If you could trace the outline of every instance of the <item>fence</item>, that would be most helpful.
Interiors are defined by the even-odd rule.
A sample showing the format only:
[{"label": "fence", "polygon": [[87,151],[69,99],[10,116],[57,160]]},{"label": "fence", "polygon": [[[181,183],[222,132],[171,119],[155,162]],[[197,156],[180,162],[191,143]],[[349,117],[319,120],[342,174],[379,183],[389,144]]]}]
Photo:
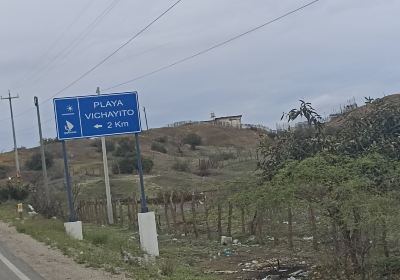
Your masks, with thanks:
[{"label": "fence", "polygon": [[[257,241],[263,242],[264,237],[273,236],[277,242],[287,226],[287,214],[283,208],[281,212],[275,210],[269,212],[264,209],[255,209],[247,205],[236,204],[227,198],[227,193],[222,190],[209,190],[211,191],[195,192],[191,193],[173,191],[158,193],[156,197],[148,199],[149,208],[156,213],[156,223],[159,232],[179,234],[180,235],[190,235],[196,238],[200,236],[207,236],[208,239],[217,238],[223,235],[231,236],[246,235],[256,235]],[[128,227],[137,228],[137,214],[140,208],[140,202],[135,196],[126,199],[114,200],[112,204],[115,224]],[[78,202],[77,212],[79,219],[87,223],[107,224],[106,200],[87,200]],[[297,224],[307,224],[307,221],[303,219],[303,215],[297,215]],[[271,227],[271,221],[275,219],[277,223]],[[296,213],[293,213],[293,217],[296,217]]]}]

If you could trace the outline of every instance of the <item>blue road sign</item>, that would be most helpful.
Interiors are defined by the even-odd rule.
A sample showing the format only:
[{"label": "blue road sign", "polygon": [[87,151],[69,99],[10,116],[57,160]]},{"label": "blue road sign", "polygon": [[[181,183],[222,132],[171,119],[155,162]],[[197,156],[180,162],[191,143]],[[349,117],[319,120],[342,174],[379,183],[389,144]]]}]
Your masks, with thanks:
[{"label": "blue road sign", "polygon": [[99,95],[81,96],[75,97],[57,98],[53,100],[56,119],[57,135],[59,140],[64,140],[80,138],[97,137],[141,132],[140,115],[137,92],[120,93]]}]

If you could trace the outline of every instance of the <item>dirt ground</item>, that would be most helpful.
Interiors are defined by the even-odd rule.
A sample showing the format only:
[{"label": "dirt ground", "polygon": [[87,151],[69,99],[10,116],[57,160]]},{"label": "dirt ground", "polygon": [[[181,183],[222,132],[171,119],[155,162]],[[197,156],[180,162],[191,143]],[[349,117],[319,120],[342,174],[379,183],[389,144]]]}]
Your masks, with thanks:
[{"label": "dirt ground", "polygon": [[98,280],[117,279],[128,279],[121,275],[112,275],[104,271],[87,268],[74,262],[73,260],[63,255],[60,251],[50,248],[44,244],[33,239],[27,235],[18,233],[13,227],[9,227],[7,223],[0,222],[0,240],[5,243],[10,251],[17,257],[21,259],[29,265],[45,279],[52,280],[71,280],[94,279]]}]

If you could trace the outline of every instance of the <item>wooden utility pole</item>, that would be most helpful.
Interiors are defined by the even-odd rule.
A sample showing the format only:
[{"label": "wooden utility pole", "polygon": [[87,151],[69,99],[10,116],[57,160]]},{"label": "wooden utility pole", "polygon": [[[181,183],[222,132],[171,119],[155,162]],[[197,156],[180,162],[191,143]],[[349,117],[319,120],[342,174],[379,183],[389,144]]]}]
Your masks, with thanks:
[{"label": "wooden utility pole", "polygon": [[146,130],[150,129],[148,127],[148,123],[146,109],[147,108],[143,107],[144,114],[145,116]]},{"label": "wooden utility pole", "polygon": [[[112,200],[110,186],[109,172],[108,165],[107,157],[106,140],[104,136],[101,137],[102,150],[103,162],[104,172],[106,191],[107,211],[108,223],[110,224],[114,224],[114,218],[112,204]],[[100,96],[100,87],[97,87],[96,93]]]},{"label": "wooden utility pole", "polygon": [[11,96],[10,90],[9,89],[8,97],[4,97],[0,96],[1,100],[8,100],[9,102],[11,118],[12,128],[13,137],[14,145],[15,158],[16,166],[16,174],[18,178],[20,175],[20,169],[18,153],[17,146],[15,130],[14,119],[12,105],[12,99],[15,99],[20,97],[18,96]]},{"label": "wooden utility pole", "polygon": [[47,168],[46,164],[45,151],[43,138],[40,114],[39,102],[38,97],[34,96],[34,103],[36,107],[37,111],[38,127],[40,142],[41,157],[42,163],[42,168],[44,184],[44,189],[46,198],[46,202],[47,206],[48,206],[50,202],[50,198],[48,182]]}]

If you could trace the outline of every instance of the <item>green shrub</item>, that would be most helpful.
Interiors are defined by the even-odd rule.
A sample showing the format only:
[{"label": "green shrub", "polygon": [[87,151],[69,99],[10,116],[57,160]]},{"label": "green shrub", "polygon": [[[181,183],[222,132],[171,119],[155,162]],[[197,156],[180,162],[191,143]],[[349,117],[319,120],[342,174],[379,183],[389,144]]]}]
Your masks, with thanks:
[{"label": "green shrub", "polygon": [[[114,141],[106,139],[106,148],[107,152],[113,152],[115,149],[115,145]],[[90,144],[94,147],[96,147],[96,152],[102,152],[102,146],[101,139],[96,139],[95,141]]]},{"label": "green shrub", "polygon": [[0,179],[5,179],[7,176],[7,171],[6,167],[2,166],[0,166]]},{"label": "green shrub", "polygon": [[394,257],[390,257],[382,259],[376,262],[375,266],[378,273],[383,276],[389,276],[398,274],[400,271],[400,257],[392,256]]},{"label": "green shrub", "polygon": [[[41,153],[39,152],[35,152],[30,158],[26,163],[26,167],[31,170],[36,170],[34,171],[42,170],[42,164]],[[45,151],[46,163],[47,168],[50,168],[53,164],[53,155]]]},{"label": "green shrub", "polygon": [[43,138],[43,139],[44,144],[48,144],[61,142],[56,138]]},{"label": "green shrub", "polygon": [[155,141],[161,143],[167,143],[168,141],[168,137],[166,136],[163,136],[156,138]]},{"label": "green shrub", "polygon": [[[131,174],[136,170],[138,170],[137,162],[137,158],[136,155],[133,157],[125,157],[120,159],[113,163],[112,170],[114,174]],[[154,165],[153,161],[150,159],[142,157],[142,168],[144,173],[150,173]]]},{"label": "green shrub", "polygon": [[118,141],[114,151],[113,155],[117,157],[131,157],[135,156],[136,152],[135,144],[135,140],[133,138],[129,137],[125,137],[123,138],[122,138]]},{"label": "green shrub", "polygon": [[28,197],[29,193],[29,185],[14,179],[12,180],[8,180],[5,186],[1,186],[0,189],[0,199],[1,201],[14,200],[20,201],[24,200]]},{"label": "green shrub", "polygon": [[183,143],[186,144],[190,145],[191,149],[194,150],[197,148],[195,147],[202,144],[202,138],[198,135],[195,133],[191,133],[187,135],[186,135],[183,140]]},{"label": "green shrub", "polygon": [[186,160],[182,160],[176,159],[172,167],[172,169],[173,169],[177,171],[187,172],[190,171],[190,166],[188,161]]},{"label": "green shrub", "polygon": [[156,151],[162,153],[167,153],[167,150],[162,143],[157,142],[153,142],[151,146],[151,150]]},{"label": "green shrub", "polygon": [[227,160],[232,159],[236,159],[237,157],[237,155],[235,153],[231,152],[220,152],[222,153],[218,153],[210,155],[209,158],[210,160],[215,162]]}]

